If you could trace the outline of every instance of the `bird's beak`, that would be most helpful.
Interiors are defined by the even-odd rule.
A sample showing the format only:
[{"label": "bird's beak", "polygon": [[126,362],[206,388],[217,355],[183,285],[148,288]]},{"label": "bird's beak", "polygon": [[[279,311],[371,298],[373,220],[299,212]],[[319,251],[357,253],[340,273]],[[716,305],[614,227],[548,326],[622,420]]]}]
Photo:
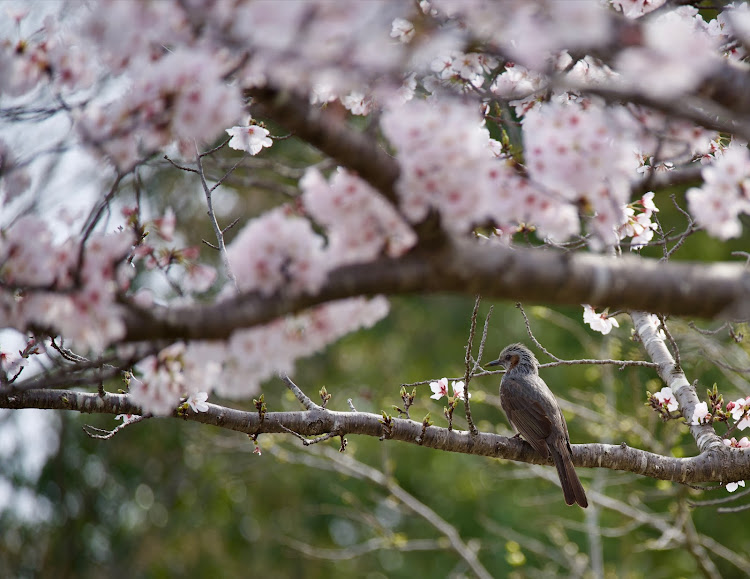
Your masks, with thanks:
[{"label": "bird's beak", "polygon": [[501,359],[497,359],[486,364],[486,366],[497,366],[501,365],[500,360]]}]

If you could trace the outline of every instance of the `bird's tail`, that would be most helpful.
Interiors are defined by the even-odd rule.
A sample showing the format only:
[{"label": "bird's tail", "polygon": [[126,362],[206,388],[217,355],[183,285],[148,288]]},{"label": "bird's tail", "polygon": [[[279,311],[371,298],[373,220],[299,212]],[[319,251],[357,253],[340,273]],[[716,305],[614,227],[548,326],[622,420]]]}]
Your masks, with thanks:
[{"label": "bird's tail", "polygon": [[589,505],[582,485],[573,465],[571,458],[566,448],[560,450],[551,446],[550,451],[558,473],[566,504],[571,505],[576,503],[584,509]]}]

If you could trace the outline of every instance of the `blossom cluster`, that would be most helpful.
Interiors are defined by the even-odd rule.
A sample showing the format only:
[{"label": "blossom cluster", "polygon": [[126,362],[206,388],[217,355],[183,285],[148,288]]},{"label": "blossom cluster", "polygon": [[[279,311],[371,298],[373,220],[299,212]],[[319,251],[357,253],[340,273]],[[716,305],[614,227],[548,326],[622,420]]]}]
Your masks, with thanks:
[{"label": "blossom cluster", "polygon": [[0,310],[0,327],[14,327],[22,330],[31,326],[50,328],[59,333],[83,350],[101,351],[105,346],[123,336],[125,330],[117,300],[117,294],[125,289],[129,283],[130,269],[121,262],[131,251],[134,241],[132,233],[126,230],[109,234],[93,233],[84,241],[72,238],[57,243],[47,222],[35,216],[23,216],[0,234]]},{"label": "blossom cluster", "polygon": [[654,192],[648,192],[643,197],[636,201],[628,204],[625,208],[625,223],[621,224],[617,231],[618,235],[620,239],[631,238],[631,250],[640,248],[647,244],[653,238],[654,232],[657,228],[657,224],[651,221],[653,214],[659,211],[653,202]]},{"label": "blossom cluster", "polygon": [[[740,430],[744,430],[750,427],[750,396],[728,402],[726,409],[736,423],[735,427]],[[697,403],[694,409],[692,419],[690,423],[693,425],[707,424],[711,422],[713,418],[713,414],[709,411],[707,402]]]},{"label": "blossom cluster", "polygon": [[[633,142],[628,136],[627,128],[604,107],[592,105],[585,107],[575,102],[543,104],[530,110],[523,119],[525,157],[530,177],[547,191],[548,195],[562,200],[572,207],[575,204],[591,204],[594,214],[590,228],[601,244],[612,245],[620,237],[615,233],[628,219],[626,208],[630,194],[630,182],[637,170],[637,161],[632,154]],[[563,240],[579,232],[580,227],[577,220],[569,219]],[[548,219],[555,219],[553,212]]]},{"label": "blossom cluster", "polygon": [[435,7],[453,20],[457,19],[481,38],[485,38],[497,45],[504,54],[509,54],[513,60],[531,68],[543,68],[552,55],[562,50],[579,50],[594,49],[608,43],[612,29],[612,19],[608,10],[599,0],[585,0],[573,2],[529,2],[525,0],[508,0],[500,11],[494,2],[483,0],[439,0],[434,2]]},{"label": "blossom cluster", "polygon": [[714,162],[703,167],[702,174],[704,182],[701,186],[689,189],[686,195],[690,210],[699,225],[703,226],[712,235],[720,239],[726,239],[739,236],[743,228],[739,218],[741,213],[750,213],[750,152],[745,144],[740,144],[735,141],[726,150],[716,150]]},{"label": "blossom cluster", "polygon": [[77,126],[83,142],[98,151],[102,151],[121,169],[128,169],[145,154],[161,150],[176,140],[184,157],[195,154],[195,142],[210,142],[241,116],[243,108],[239,89],[222,81],[222,71],[226,66],[221,57],[201,50],[181,49],[167,54],[156,61],[144,66],[127,91],[112,102],[89,107],[80,117]]},{"label": "blossom cluster", "polygon": [[327,237],[326,262],[329,267],[350,263],[369,261],[384,253],[391,257],[399,257],[416,243],[416,235],[391,204],[387,201],[370,185],[349,171],[339,168],[327,181],[317,169],[311,168],[299,183],[303,192],[302,202],[306,210],[317,223],[325,227]]},{"label": "blossom cluster", "polygon": [[671,388],[669,387],[663,387],[661,390],[653,395],[662,408],[669,412],[675,411],[679,409],[679,404],[675,397]]},{"label": "blossom cluster", "polygon": [[270,211],[246,224],[227,249],[227,256],[239,290],[244,291],[258,291],[264,295],[270,295],[283,287],[292,293],[316,293],[325,280],[328,267],[325,260],[324,239],[314,231],[308,220],[295,214],[291,208],[284,206]]},{"label": "blossom cluster", "polygon": [[[448,379],[444,377],[436,381],[432,381],[429,385],[431,390],[433,393],[430,398],[438,400],[445,396],[449,398],[451,397],[448,387]],[[464,400],[465,394],[465,383],[462,381],[451,381],[451,387],[453,392],[452,397],[455,399]],[[471,393],[469,393],[469,398],[471,398]]]},{"label": "blossom cluster", "polygon": [[388,313],[388,302],[382,296],[371,299],[354,298],[327,303],[295,315],[277,319],[268,324],[235,332],[227,342],[196,341],[188,343],[176,343],[137,364],[135,374],[129,381],[129,390],[135,403],[139,404],[145,413],[163,415],[173,412],[183,397],[191,397],[199,411],[204,400],[198,391],[212,390],[219,395],[232,398],[242,398],[258,393],[260,383],[278,374],[293,373],[295,361],[318,351],[347,334],[358,329],[371,327]]},{"label": "blossom cluster", "polygon": [[576,208],[537,187],[514,168],[511,159],[497,157],[498,143],[491,139],[477,108],[473,103],[459,100],[445,100],[441,102],[415,100],[387,110],[381,121],[383,131],[397,151],[401,172],[397,185],[401,210],[411,222],[420,222],[432,208],[440,213],[444,227],[454,234],[465,233],[478,224],[493,222],[499,226],[532,222],[546,235],[553,238],[564,239],[580,229]]},{"label": "blossom cluster", "polygon": [[584,308],[583,319],[584,323],[590,326],[592,330],[600,332],[604,335],[609,334],[613,327],[619,327],[619,322],[613,317],[609,317],[607,308],[602,313],[597,313],[591,305],[586,304],[582,307]]},{"label": "blossom cluster", "polygon": [[621,75],[620,80],[624,85],[659,98],[672,98],[694,89],[703,78],[716,66],[719,56],[715,37],[699,13],[697,8],[685,6],[675,10],[667,11],[653,18],[645,19],[641,29],[642,44],[627,47],[619,53],[614,67]]},{"label": "blossom cluster", "polygon": [[732,417],[736,422],[736,425],[739,430],[743,430],[750,427],[750,396],[738,399],[727,404],[727,411],[731,413]]},{"label": "blossom cluster", "polygon": [[562,242],[581,233],[580,207],[590,207],[591,246],[602,247],[632,236],[632,247],[637,248],[650,240],[656,227],[651,218],[656,209],[651,191],[633,203],[629,200],[632,182],[638,175],[639,160],[633,153],[637,143],[627,135],[636,133],[632,119],[623,112],[614,116],[604,107],[590,103],[585,106],[575,101],[543,103],[531,108],[523,119],[524,150],[527,174],[520,172],[511,160],[496,156],[498,144],[490,138],[477,109],[467,102],[458,100],[437,102],[414,101],[387,109],[381,121],[384,133],[396,149],[401,171],[398,186],[402,212],[414,223],[424,218],[431,208],[441,213],[446,230],[463,234],[474,226],[491,221],[500,226],[531,224],[546,238]]}]

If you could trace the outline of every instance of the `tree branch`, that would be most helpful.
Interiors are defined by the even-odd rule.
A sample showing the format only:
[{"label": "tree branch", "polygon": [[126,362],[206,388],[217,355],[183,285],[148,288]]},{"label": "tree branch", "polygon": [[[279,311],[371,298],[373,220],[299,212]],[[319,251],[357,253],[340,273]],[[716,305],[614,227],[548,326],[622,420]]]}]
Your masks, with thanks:
[{"label": "tree branch", "polygon": [[309,100],[289,92],[285,92],[268,87],[250,89],[245,95],[252,97],[252,110],[262,116],[270,118],[341,164],[356,172],[395,205],[398,205],[394,188],[400,170],[397,161],[390,156],[368,135],[356,131],[339,116],[330,110],[310,105]]},{"label": "tree branch", "polygon": [[215,304],[147,310],[130,309],[126,316],[126,341],[193,339],[226,339],[234,330],[268,322],[280,316],[333,300],[364,295],[401,295],[417,293],[439,293],[480,294],[487,298],[543,303],[550,305],[571,305],[584,303],[621,309],[708,318],[747,319],[750,315],[750,275],[743,264],[726,262],[709,264],[678,262],[663,263],[658,260],[627,256],[617,259],[602,255],[565,253],[558,251],[483,245],[467,240],[448,244],[432,251],[425,249],[412,252],[398,259],[382,258],[374,262],[344,266],[331,272],[325,285],[317,295],[275,295],[267,298],[256,294],[244,294]]},{"label": "tree branch", "polygon": [[[573,445],[573,462],[577,467],[602,468],[631,472],[652,478],[682,483],[693,483],[713,481],[728,482],[745,479],[750,468],[750,454],[713,446],[698,456],[687,458],[666,457],[626,446],[594,443]],[[289,429],[302,436],[318,436],[334,432],[337,436],[356,434],[381,438],[383,433],[382,415],[361,412],[339,412],[321,408],[310,411],[286,412],[267,412],[261,418],[258,412],[249,412],[210,404],[207,412],[197,413],[187,410],[179,418],[253,435],[264,434],[287,434]],[[424,429],[422,423],[407,419],[391,418],[388,438],[444,451],[499,458],[534,464],[551,464],[543,459],[525,441],[489,433],[479,433],[473,437],[467,432],[431,426]],[[0,408],[16,409],[27,408],[70,410],[86,413],[113,414],[143,414],[127,395],[86,393],[67,390],[28,390],[21,392],[0,395]]]}]

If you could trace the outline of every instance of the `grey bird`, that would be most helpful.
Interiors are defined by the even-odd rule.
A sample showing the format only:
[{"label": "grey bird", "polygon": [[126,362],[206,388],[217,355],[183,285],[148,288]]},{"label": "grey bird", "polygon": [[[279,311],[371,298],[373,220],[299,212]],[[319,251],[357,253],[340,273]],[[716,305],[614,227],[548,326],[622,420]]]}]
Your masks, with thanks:
[{"label": "grey bird", "polygon": [[544,458],[552,458],[557,470],[566,503],[570,505],[576,503],[585,509],[588,505],[586,495],[572,463],[572,453],[567,425],[561,410],[553,394],[538,373],[538,362],[533,353],[523,344],[515,343],[504,348],[497,359],[487,364],[489,366],[503,366],[506,371],[501,381],[500,389],[501,405],[511,424],[526,441]]}]

